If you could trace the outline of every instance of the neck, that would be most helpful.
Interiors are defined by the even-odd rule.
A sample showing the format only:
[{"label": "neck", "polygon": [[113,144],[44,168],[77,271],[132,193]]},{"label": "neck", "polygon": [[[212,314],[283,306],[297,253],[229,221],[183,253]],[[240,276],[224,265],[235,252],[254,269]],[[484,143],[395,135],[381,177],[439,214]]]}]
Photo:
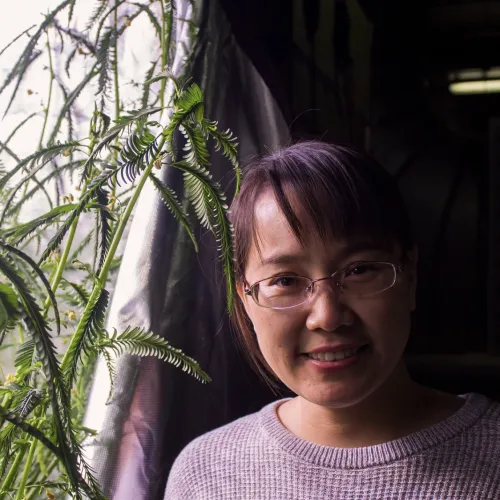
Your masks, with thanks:
[{"label": "neck", "polygon": [[362,401],[349,407],[335,408],[320,406],[310,402],[299,396],[278,408],[278,415],[283,424],[293,433],[303,439],[322,445],[344,448],[371,446],[393,440],[418,431],[450,416],[460,407],[461,403],[457,398],[423,387],[411,380],[404,366],[401,366],[384,385]]}]

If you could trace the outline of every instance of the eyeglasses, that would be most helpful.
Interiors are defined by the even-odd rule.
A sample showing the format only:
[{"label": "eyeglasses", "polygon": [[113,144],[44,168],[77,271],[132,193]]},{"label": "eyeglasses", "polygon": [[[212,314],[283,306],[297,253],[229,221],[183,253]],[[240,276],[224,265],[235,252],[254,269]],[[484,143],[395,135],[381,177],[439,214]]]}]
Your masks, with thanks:
[{"label": "eyeglasses", "polygon": [[375,295],[392,287],[395,283],[398,275],[402,270],[402,265],[396,267],[393,263],[373,261],[361,261],[353,263],[346,267],[335,272],[329,276],[315,280],[305,277],[290,275],[279,275],[258,281],[244,290],[246,295],[252,296],[257,305],[265,308],[276,309],[286,309],[296,307],[308,301],[314,293],[315,284],[321,281],[330,280],[334,288],[346,296],[353,297],[361,297]]}]

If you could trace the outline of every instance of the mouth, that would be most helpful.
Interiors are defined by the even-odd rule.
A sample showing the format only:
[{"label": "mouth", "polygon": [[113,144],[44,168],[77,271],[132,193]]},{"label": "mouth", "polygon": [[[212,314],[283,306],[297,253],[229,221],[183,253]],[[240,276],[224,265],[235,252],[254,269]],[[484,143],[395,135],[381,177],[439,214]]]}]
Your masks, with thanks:
[{"label": "mouth", "polygon": [[363,349],[368,347],[368,345],[362,346],[337,350],[317,352],[311,352],[304,354],[312,359],[324,361],[337,361],[345,359],[353,356]]},{"label": "mouth", "polygon": [[331,350],[331,351],[326,350],[319,352],[310,352],[301,354],[301,357],[310,362],[317,367],[329,369],[347,367],[357,362],[369,349],[369,345],[367,344],[357,347],[350,347],[342,349]]}]

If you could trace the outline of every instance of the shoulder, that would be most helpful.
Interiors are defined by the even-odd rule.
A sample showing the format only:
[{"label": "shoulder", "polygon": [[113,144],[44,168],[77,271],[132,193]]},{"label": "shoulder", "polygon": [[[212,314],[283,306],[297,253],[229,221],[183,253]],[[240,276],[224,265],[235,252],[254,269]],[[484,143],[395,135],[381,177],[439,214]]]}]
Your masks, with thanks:
[{"label": "shoulder", "polygon": [[487,424],[491,425],[492,429],[500,432],[500,402],[492,399],[484,395],[476,393],[471,393],[466,395],[467,401],[471,408],[477,411],[478,417],[477,426],[480,430],[484,430],[484,425]]},{"label": "shoulder", "polygon": [[268,411],[276,403],[271,403],[258,412],[248,415],[207,433],[195,439],[186,446],[175,460],[168,478],[165,499],[173,500],[189,498],[197,499],[196,492],[213,491],[217,486],[217,482],[228,476],[238,472],[242,464],[248,463],[262,438],[261,427],[261,419],[264,412]]},{"label": "shoulder", "polygon": [[[472,393],[467,396],[473,405],[478,409],[479,417],[474,427],[475,431],[487,434],[493,432],[493,434],[500,434],[500,402],[483,395],[475,393]],[[497,442],[498,446],[500,446],[500,442]]]},{"label": "shoulder", "polygon": [[486,396],[475,393],[467,394],[467,403],[471,411],[475,411],[477,417],[466,432],[467,440],[472,447],[487,453],[492,457],[500,460],[500,402],[494,400]]},{"label": "shoulder", "polygon": [[219,455],[225,456],[232,448],[240,448],[244,442],[253,439],[258,431],[259,425],[259,413],[255,413],[234,421],[221,427],[202,435],[195,439],[186,446],[178,457],[176,461],[182,464],[194,460],[198,462],[208,457],[212,458]]}]

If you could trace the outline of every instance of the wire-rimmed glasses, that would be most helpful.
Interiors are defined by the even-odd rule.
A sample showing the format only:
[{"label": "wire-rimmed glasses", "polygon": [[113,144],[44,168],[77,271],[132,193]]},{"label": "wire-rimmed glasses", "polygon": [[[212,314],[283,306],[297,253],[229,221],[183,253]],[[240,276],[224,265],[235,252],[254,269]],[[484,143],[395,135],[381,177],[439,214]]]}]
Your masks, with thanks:
[{"label": "wire-rimmed glasses", "polygon": [[396,266],[390,262],[368,261],[359,261],[351,264],[326,277],[313,280],[309,278],[295,275],[279,275],[260,280],[245,289],[245,294],[250,295],[258,306],[273,309],[286,309],[296,307],[306,302],[313,296],[316,282],[330,280],[334,288],[344,295],[350,297],[364,297],[378,294],[392,287],[395,283],[398,275],[402,270],[402,266]]}]

